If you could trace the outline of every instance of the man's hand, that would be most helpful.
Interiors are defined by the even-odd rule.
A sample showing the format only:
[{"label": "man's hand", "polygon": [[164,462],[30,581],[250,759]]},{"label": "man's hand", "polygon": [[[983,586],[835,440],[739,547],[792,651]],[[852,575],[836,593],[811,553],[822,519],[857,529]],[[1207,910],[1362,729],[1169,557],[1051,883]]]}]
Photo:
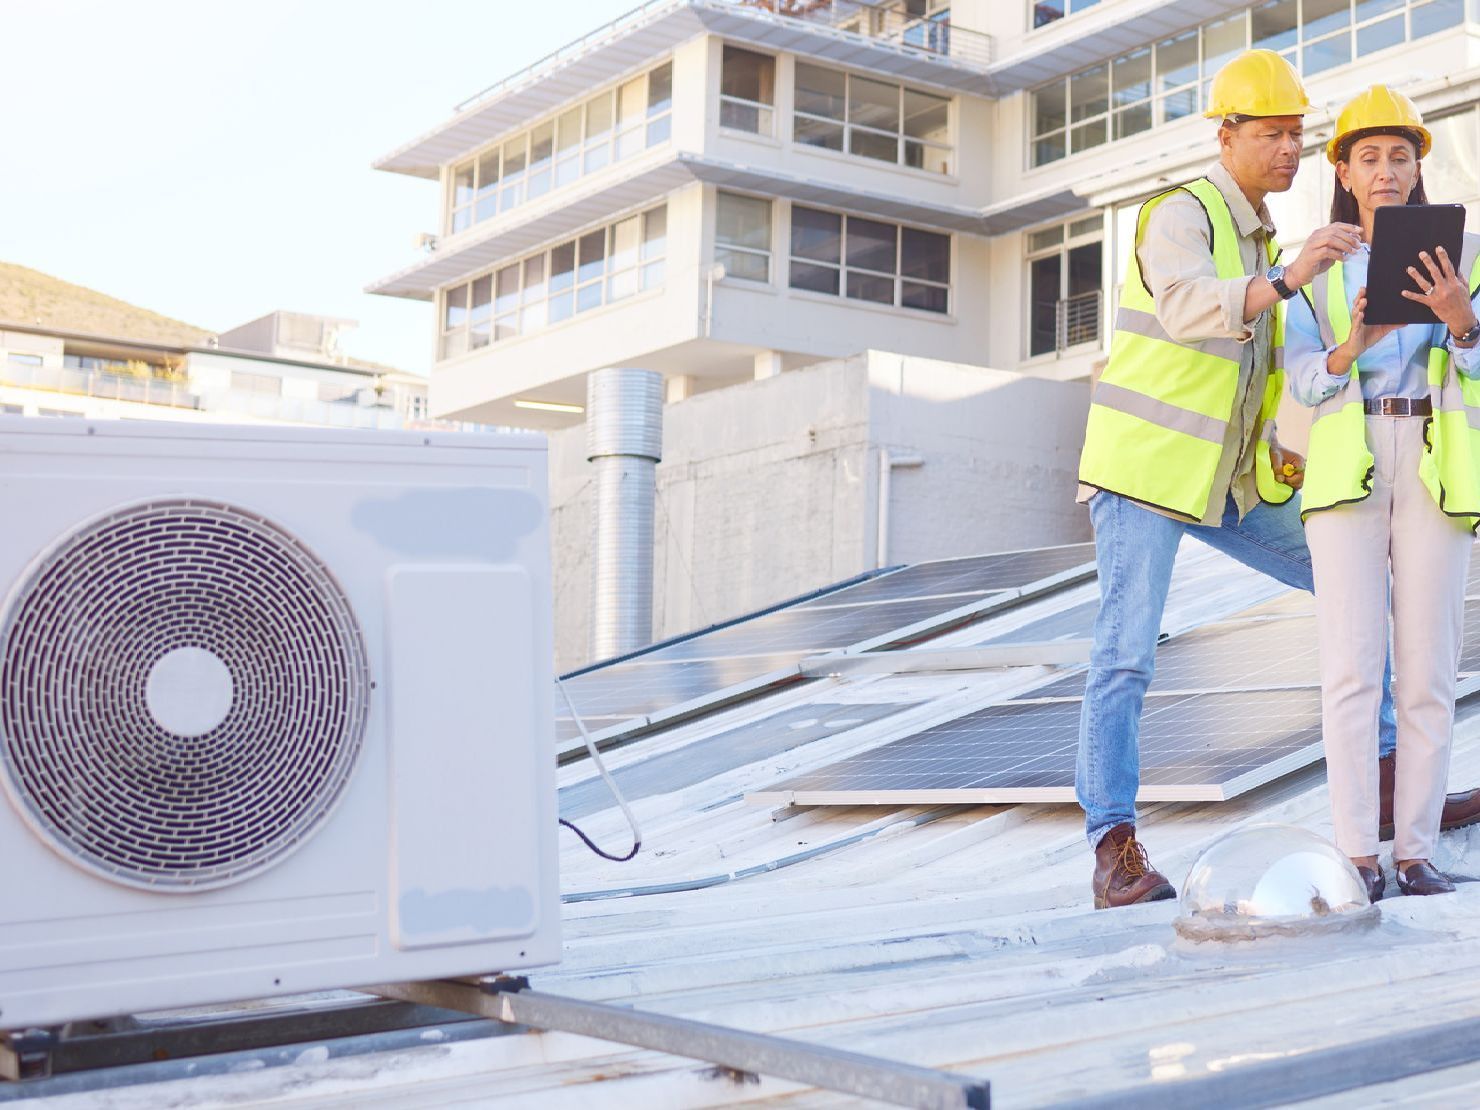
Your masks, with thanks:
[{"label": "man's hand", "polygon": [[1360,226],[1342,223],[1332,223],[1315,231],[1309,236],[1296,259],[1286,267],[1285,284],[1293,289],[1307,285],[1319,274],[1324,272],[1337,261],[1341,261],[1359,248],[1361,241]]},{"label": "man's hand", "polygon": [[1275,479],[1295,490],[1301,489],[1304,477],[1305,461],[1302,456],[1275,443],[1270,444],[1270,457]]},{"label": "man's hand", "polygon": [[1458,276],[1443,246],[1436,250],[1437,261],[1425,250],[1418,255],[1428,272],[1422,275],[1416,267],[1408,267],[1407,271],[1422,292],[1402,290],[1402,296],[1427,306],[1449,329],[1452,336],[1463,336],[1476,324],[1476,317],[1465,281]]}]

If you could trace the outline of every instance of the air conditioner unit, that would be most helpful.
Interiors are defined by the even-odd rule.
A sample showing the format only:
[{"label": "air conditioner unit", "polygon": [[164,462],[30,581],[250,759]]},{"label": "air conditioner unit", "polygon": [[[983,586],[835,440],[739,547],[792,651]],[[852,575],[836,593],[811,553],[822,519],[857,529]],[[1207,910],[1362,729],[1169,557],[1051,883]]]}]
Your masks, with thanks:
[{"label": "air conditioner unit", "polygon": [[505,970],[559,960],[549,563],[544,439],[531,435],[439,435],[1,418],[0,438],[0,1029],[305,991]]}]

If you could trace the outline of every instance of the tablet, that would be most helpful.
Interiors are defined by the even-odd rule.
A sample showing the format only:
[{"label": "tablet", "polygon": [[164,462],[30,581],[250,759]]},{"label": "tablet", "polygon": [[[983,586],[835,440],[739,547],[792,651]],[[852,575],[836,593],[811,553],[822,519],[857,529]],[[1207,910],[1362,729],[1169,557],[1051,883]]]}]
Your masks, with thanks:
[{"label": "tablet", "polygon": [[1466,208],[1460,204],[1433,204],[1429,205],[1389,205],[1376,208],[1367,283],[1366,322],[1372,324],[1435,324],[1439,320],[1427,306],[1401,296],[1401,290],[1421,291],[1406,270],[1410,265],[1427,277],[1428,271],[1418,256],[1420,251],[1427,251],[1437,264],[1436,247],[1443,246],[1456,270],[1460,265]]}]

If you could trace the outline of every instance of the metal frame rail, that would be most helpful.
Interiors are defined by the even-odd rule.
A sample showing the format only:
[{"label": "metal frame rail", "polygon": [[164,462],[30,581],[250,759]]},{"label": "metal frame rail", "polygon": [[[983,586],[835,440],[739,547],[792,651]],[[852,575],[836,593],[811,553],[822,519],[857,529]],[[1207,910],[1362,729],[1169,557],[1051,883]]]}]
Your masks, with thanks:
[{"label": "metal frame rail", "polygon": [[921,1110],[956,1108],[987,1110],[990,1104],[989,1082],[969,1076],[887,1060],[848,1051],[617,1006],[562,997],[528,989],[528,980],[522,977],[489,977],[480,979],[409,982],[363,988],[369,992],[440,1009],[457,1010],[532,1029],[567,1032],[709,1062],[738,1075],[765,1075]]}]

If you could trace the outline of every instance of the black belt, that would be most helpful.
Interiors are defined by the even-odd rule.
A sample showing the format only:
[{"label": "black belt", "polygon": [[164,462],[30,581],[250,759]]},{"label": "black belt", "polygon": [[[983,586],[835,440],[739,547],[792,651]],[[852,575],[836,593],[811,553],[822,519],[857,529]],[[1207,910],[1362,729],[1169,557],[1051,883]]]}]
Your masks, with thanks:
[{"label": "black belt", "polygon": [[1364,401],[1365,414],[1387,416],[1432,416],[1432,404],[1430,398],[1382,397]]}]

